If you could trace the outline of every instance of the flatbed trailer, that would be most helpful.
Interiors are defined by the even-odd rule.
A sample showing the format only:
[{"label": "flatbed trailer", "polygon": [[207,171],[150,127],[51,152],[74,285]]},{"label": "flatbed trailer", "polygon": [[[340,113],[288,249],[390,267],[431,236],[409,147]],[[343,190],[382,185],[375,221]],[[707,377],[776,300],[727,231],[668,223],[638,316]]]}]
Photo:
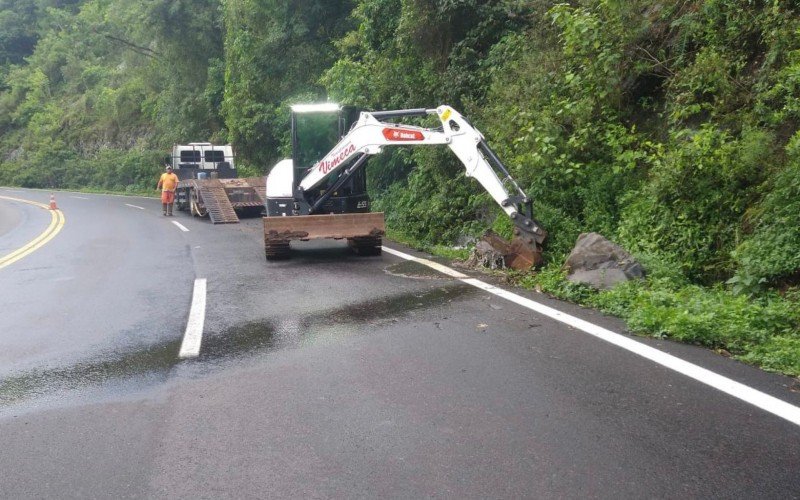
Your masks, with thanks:
[{"label": "flatbed trailer", "polygon": [[239,223],[239,214],[250,213],[261,213],[265,204],[266,194],[265,180],[259,177],[239,178],[235,167],[233,151],[230,145],[219,146],[208,143],[190,143],[186,145],[174,145],[169,162],[179,179],[176,195],[176,205],[179,210],[186,211],[197,217],[208,217],[213,224],[228,223]]}]

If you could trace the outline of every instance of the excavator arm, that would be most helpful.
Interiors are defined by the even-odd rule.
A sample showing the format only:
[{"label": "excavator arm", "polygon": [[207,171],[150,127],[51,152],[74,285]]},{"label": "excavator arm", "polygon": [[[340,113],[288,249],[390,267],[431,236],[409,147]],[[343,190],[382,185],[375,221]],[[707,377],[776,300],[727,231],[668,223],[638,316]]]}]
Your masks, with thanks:
[{"label": "excavator arm", "polygon": [[[515,226],[514,237],[508,252],[517,263],[511,266],[518,268],[528,268],[541,263],[541,247],[548,234],[533,217],[531,200],[522,190],[496,155],[487,144],[483,135],[453,108],[444,105],[434,109],[417,109],[371,112],[362,112],[358,120],[351,129],[325,157],[310,168],[297,186],[294,198],[298,203],[299,215],[312,215],[317,213],[330,195],[366,164],[368,157],[381,153],[385,146],[426,146],[445,145],[449,147],[464,166],[466,175],[477,180],[510,218]],[[440,128],[432,129],[386,122],[381,120],[436,115],[442,124]],[[313,200],[305,194],[311,192],[318,192],[317,188],[338,174],[337,181],[322,195]]]}]

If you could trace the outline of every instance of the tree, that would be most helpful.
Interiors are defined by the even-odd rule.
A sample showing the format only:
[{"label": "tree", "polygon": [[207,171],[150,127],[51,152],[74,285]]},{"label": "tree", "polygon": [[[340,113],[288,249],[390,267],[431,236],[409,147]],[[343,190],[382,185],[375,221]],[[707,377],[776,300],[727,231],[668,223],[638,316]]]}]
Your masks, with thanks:
[{"label": "tree", "polygon": [[286,105],[294,100],[325,100],[325,89],[318,83],[321,74],[335,59],[333,44],[349,27],[348,17],[351,6],[350,0],[325,1],[307,0],[254,2],[246,0],[230,0],[225,3],[225,91],[223,110],[226,124],[242,158],[264,168],[281,156],[281,148],[286,146],[289,117]]}]

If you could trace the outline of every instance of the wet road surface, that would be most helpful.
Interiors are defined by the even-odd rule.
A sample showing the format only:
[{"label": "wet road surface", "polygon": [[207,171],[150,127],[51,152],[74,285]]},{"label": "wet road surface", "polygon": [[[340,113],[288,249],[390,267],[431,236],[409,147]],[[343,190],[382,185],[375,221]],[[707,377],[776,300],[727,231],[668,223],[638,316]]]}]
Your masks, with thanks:
[{"label": "wet road surface", "polygon": [[[370,497],[514,498],[525,497],[738,497],[791,498],[800,496],[800,428],[785,421],[556,322],[423,267],[388,255],[363,258],[351,254],[342,242],[302,244],[289,261],[266,263],[258,218],[220,227],[182,214],[174,218],[190,231],[183,232],[160,214],[157,200],[57,193],[58,202],[68,221],[60,235],[40,250],[0,272],[0,469],[0,497],[199,497],[203,498]],[[798,405],[797,383],[691,347],[644,339],[640,340]],[[0,200],[0,250],[24,244],[47,224],[45,210]],[[195,278],[207,279],[208,291],[202,346],[198,359],[178,359]],[[612,319],[534,294],[528,296],[620,332],[622,326]],[[50,193],[35,191],[7,193],[0,187],[0,194],[46,202]]]}]

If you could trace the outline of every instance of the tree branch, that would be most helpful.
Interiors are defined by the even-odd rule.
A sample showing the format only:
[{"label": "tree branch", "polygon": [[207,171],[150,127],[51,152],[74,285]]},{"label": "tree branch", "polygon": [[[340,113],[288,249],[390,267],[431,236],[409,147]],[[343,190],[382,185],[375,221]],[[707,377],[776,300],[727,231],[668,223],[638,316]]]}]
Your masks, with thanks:
[{"label": "tree branch", "polygon": [[653,55],[646,49],[636,44],[636,48],[645,53],[648,59],[654,62],[656,67],[660,67],[664,69],[670,76],[674,76],[674,72],[663,62],[658,59]]},{"label": "tree branch", "polygon": [[130,49],[142,55],[156,59],[160,59],[161,55],[160,53],[149,48],[137,45],[133,43],[118,37],[112,35],[106,34],[102,35],[111,40],[122,44],[126,46]]}]

